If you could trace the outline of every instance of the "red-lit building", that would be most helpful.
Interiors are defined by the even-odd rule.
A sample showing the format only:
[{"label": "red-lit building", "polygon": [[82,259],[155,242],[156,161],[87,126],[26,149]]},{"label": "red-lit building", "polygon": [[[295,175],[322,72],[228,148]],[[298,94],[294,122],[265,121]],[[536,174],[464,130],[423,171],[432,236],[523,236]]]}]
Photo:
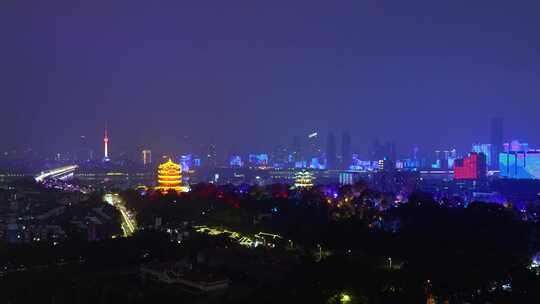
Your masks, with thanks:
[{"label": "red-lit building", "polygon": [[469,155],[461,159],[457,159],[454,164],[454,179],[459,180],[476,180],[484,178],[486,175],[487,170],[486,163],[486,158],[485,154],[481,153],[471,152]]}]

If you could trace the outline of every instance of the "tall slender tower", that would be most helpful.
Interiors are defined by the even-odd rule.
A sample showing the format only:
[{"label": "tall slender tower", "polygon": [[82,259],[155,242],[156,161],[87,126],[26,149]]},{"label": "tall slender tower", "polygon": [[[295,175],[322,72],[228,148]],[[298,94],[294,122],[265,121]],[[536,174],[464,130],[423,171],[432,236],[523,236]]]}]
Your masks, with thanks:
[{"label": "tall slender tower", "polygon": [[109,161],[110,159],[108,153],[108,142],[109,144],[108,130],[109,129],[105,128],[105,133],[103,141],[104,141],[104,156],[103,160],[105,161]]}]

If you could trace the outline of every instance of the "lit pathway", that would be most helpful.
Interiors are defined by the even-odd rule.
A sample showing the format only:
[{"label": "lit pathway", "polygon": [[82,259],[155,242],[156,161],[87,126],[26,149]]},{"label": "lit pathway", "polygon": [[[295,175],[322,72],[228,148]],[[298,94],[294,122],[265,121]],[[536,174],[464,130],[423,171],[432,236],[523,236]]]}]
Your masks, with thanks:
[{"label": "lit pathway", "polygon": [[136,228],[136,224],[135,220],[132,215],[126,208],[122,200],[119,195],[115,193],[113,194],[109,193],[104,196],[104,200],[108,203],[116,208],[120,213],[122,218],[122,222],[121,226],[125,237],[131,236],[135,232]]}]

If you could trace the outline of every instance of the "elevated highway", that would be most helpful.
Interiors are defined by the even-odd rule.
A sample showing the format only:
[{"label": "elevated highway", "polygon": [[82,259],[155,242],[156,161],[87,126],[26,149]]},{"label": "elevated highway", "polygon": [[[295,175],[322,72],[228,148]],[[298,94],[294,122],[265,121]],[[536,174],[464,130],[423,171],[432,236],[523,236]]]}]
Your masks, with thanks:
[{"label": "elevated highway", "polygon": [[74,171],[79,167],[76,165],[68,165],[70,166],[65,166],[45,171],[43,171],[35,177],[36,182],[42,182],[46,180],[47,179],[64,179],[68,177],[73,175]]}]

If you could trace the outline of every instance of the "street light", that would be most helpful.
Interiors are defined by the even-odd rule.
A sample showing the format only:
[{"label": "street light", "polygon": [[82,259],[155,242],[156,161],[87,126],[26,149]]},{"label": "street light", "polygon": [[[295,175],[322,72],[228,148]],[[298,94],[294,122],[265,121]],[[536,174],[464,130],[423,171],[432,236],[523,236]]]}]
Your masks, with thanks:
[{"label": "street light", "polygon": [[392,259],[390,256],[388,259],[389,265],[389,269],[392,269]]},{"label": "street light", "polygon": [[345,293],[342,293],[340,298],[340,302],[346,304],[346,303],[350,303],[351,301],[351,296]]}]

